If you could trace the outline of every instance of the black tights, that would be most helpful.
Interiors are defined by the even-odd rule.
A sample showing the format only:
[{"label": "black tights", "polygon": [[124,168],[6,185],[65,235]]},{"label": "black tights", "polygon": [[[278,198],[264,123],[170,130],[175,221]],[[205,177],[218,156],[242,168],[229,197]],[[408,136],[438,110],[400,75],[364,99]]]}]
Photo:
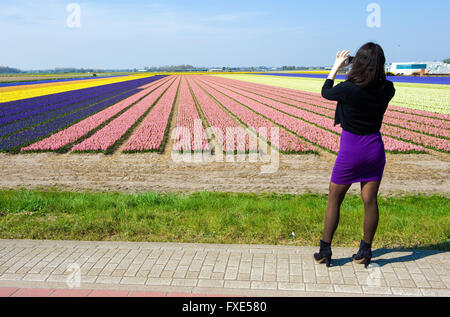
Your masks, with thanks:
[{"label": "black tights", "polygon": [[[380,182],[361,182],[361,195],[364,205],[365,214],[364,219],[364,235],[363,240],[367,243],[371,244],[373,240],[378,224],[379,214],[378,209],[377,196],[380,184]],[[335,232],[339,222],[340,211],[340,207],[344,199],[347,192],[351,185],[340,185],[330,182],[327,208],[325,216],[323,236],[322,239],[324,242],[331,243],[334,233]]]}]

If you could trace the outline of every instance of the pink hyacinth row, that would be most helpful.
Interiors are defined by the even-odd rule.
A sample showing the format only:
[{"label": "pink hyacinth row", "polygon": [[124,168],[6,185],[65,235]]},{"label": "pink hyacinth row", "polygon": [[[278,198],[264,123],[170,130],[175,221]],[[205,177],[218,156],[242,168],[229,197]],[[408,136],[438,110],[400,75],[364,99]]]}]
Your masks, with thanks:
[{"label": "pink hyacinth row", "polygon": [[[268,141],[272,142],[272,137],[270,133],[272,127],[278,127],[279,129],[279,150],[286,152],[299,152],[318,151],[315,147],[289,133],[269,120],[264,118],[235,101],[230,98],[231,96],[226,92],[227,97],[222,94],[223,90],[219,89],[216,89],[215,85],[210,83],[206,84],[206,82],[200,79],[199,81],[200,85],[212,96],[246,125],[255,129],[266,128]],[[272,119],[275,123],[283,122],[283,120],[278,118]],[[291,117],[290,116],[289,121],[299,121]],[[296,126],[295,122],[291,125]]]},{"label": "pink hyacinth row", "polygon": [[[176,151],[200,151],[208,149],[208,141],[204,135],[204,134],[199,115],[193,98],[186,80],[185,75],[181,81],[179,93],[179,98],[177,120],[177,124],[176,126],[178,129],[173,148]],[[196,125],[195,124],[196,119],[200,124]]]},{"label": "pink hyacinth row", "polygon": [[[381,131],[385,136],[385,140],[387,144],[392,143],[392,137],[398,138],[415,143],[447,152],[450,151],[450,142],[445,139],[422,134],[417,132],[386,124],[382,126]],[[291,107],[284,104],[275,102],[271,99],[262,97],[262,96],[250,93],[241,89],[235,88],[235,91],[238,91],[245,95],[267,104],[269,104],[276,108],[294,115],[297,116],[303,112],[299,111],[294,111],[298,114],[293,114]],[[308,104],[302,103],[296,105],[313,112],[328,116],[332,122],[334,117],[334,110],[317,107]],[[326,126],[319,123],[322,119],[316,116],[314,123],[321,125],[330,129],[334,128],[330,123]],[[400,125],[398,121],[392,120],[388,117],[385,121],[394,123],[396,125]],[[440,129],[440,133],[444,136],[448,135],[444,129]],[[432,132],[432,126],[428,132]],[[281,108],[277,107],[281,104]],[[406,147],[402,146],[403,150]],[[281,99],[277,97],[276,100]],[[396,142],[394,143],[398,144],[400,143]]]},{"label": "pink hyacinth row", "polygon": [[[339,130],[334,127],[333,120],[334,112],[330,110],[312,106],[307,104],[300,105],[304,109],[310,110],[307,111],[291,106],[276,101],[250,92],[246,90],[235,88],[224,84],[220,86],[222,87],[232,88],[233,91],[253,99],[277,109],[297,117],[302,118],[308,121],[339,133]],[[444,139],[422,134],[390,125],[383,125],[381,131],[385,136],[386,145],[394,144],[401,145],[401,148],[409,148],[402,144],[388,136],[393,136],[401,139],[444,151],[450,151],[450,142]],[[312,113],[310,111],[326,115],[326,117]],[[414,149],[419,151],[419,147]]]},{"label": "pink hyacinth row", "polygon": [[[260,116],[258,115],[262,115],[269,119],[262,119],[266,122],[270,122],[269,120],[274,122],[315,144],[317,144],[324,148],[337,152],[339,144],[339,136],[308,123],[281,112],[277,110],[250,99],[217,85],[212,81],[203,81],[206,83],[217,91],[218,91],[235,100],[232,104],[236,104],[240,110],[240,108],[245,109],[243,111],[250,113],[254,116],[254,120],[259,120]],[[244,106],[246,106],[254,111],[249,110]],[[223,96],[222,98],[227,98]],[[280,129],[281,131],[285,129]]]},{"label": "pink hyacinth row", "polygon": [[253,142],[249,142],[247,134],[245,137],[245,143],[244,148],[242,145],[238,145],[239,140],[235,137],[234,144],[230,145],[231,148],[227,148],[226,137],[226,133],[227,129],[234,129],[241,126],[234,120],[231,117],[226,111],[219,107],[204,90],[203,91],[193,79],[192,81],[192,76],[188,76],[188,81],[193,91],[194,95],[201,107],[203,113],[210,127],[214,127],[212,132],[217,142],[221,147],[224,152],[233,152],[238,149],[245,149],[246,152],[251,151],[255,151],[259,148]]},{"label": "pink hyacinth row", "polygon": [[[281,96],[318,106],[336,109],[336,102],[327,100],[323,98],[318,94],[285,88],[276,87],[251,83],[231,79],[221,78],[216,82],[222,82],[258,93],[262,92],[267,93],[271,93],[272,96],[277,97]],[[416,123],[430,125],[439,128],[449,130],[450,128],[449,122],[450,116],[445,114],[441,114],[419,110],[407,109],[390,105],[385,114],[385,117],[391,117],[406,121],[412,121]],[[415,130],[406,125],[403,127]]]},{"label": "pink hyacinth row", "polygon": [[166,133],[170,115],[172,111],[180,82],[180,76],[177,76],[174,82],[163,96],[162,96],[144,119],[137,130],[128,141],[123,148],[122,151],[126,152],[143,151],[154,151],[160,149]]},{"label": "pink hyacinth row", "polygon": [[[395,111],[391,111],[388,109],[385,114],[383,122],[390,125],[395,125],[410,130],[429,134],[440,137],[450,138],[450,124],[444,120],[435,119],[427,117],[420,117]],[[336,106],[336,102],[329,102],[322,98],[314,100],[308,98],[296,97],[285,97],[281,96],[282,92],[273,93],[273,91],[268,91],[268,89],[264,89],[252,87],[247,87],[239,83],[229,83],[224,82],[230,86],[241,89],[255,92],[256,94],[299,107],[318,113],[333,117]],[[332,113],[326,111],[328,108]]]},{"label": "pink hyacinth row", "polygon": [[94,129],[103,123],[145,96],[151,92],[156,87],[166,81],[166,77],[146,85],[146,89],[127,98],[110,107],[95,114],[87,118],[72,126],[31,145],[27,147],[22,148],[22,151],[41,151],[50,150],[54,151],[75,142]]},{"label": "pink hyacinth row", "polygon": [[[317,126],[333,131],[338,134],[342,131],[340,127],[335,127],[332,119],[317,114],[284,104],[262,96],[239,89],[226,89],[231,87],[223,85],[217,87],[227,92],[225,93],[238,101],[248,106],[258,112],[270,118],[273,118],[263,113],[274,113],[271,115],[276,115],[276,112],[283,113],[288,116],[293,116],[304,120]],[[384,136],[384,140],[386,149],[394,151],[426,151],[423,147]],[[323,146],[326,148],[336,152],[337,144],[329,144],[325,146],[315,140],[310,140],[313,142]],[[322,137],[322,143],[329,138],[327,137]]]},{"label": "pink hyacinth row", "polygon": [[[301,118],[318,125],[339,133],[333,123],[334,111],[323,109],[306,104],[296,104],[309,111],[306,111],[275,101],[270,98],[263,97],[262,95],[251,93],[246,90],[236,88],[223,84],[223,87],[232,88],[234,92],[238,92],[240,94],[256,100],[260,102],[292,115]],[[386,144],[386,147],[395,151],[399,151],[394,147],[397,146],[402,149],[408,149],[420,151],[422,147],[415,147],[412,145],[402,144],[400,141],[388,136],[391,136],[444,151],[450,151],[450,143],[448,140],[427,135],[422,134],[390,125],[383,125],[381,129],[382,134],[386,135],[384,139]],[[308,112],[311,111],[328,116],[328,118]]]},{"label": "pink hyacinth row", "polygon": [[90,137],[72,148],[73,151],[105,151],[116,143],[131,127],[155,102],[167,88],[173,84],[174,79],[166,81],[166,82],[132,107],[123,113]]}]

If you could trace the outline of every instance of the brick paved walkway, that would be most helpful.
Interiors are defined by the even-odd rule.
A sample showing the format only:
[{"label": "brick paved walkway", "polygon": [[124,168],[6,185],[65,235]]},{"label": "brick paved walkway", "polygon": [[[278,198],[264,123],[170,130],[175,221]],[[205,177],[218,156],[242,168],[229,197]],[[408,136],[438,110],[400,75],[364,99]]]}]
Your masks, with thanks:
[{"label": "brick paved walkway", "polygon": [[382,249],[374,250],[373,264],[368,269],[351,261],[351,255],[356,252],[355,248],[333,248],[333,266],[329,269],[323,264],[315,264],[311,255],[317,251],[317,247],[193,244],[161,243],[101,242],[15,240],[0,240],[0,287],[6,293],[15,289],[14,293],[5,296],[24,292],[28,289],[41,289],[46,294],[60,293],[67,289],[78,290],[81,294],[104,291],[118,291],[128,295],[144,292],[168,296],[172,294],[258,296],[425,296],[450,296],[450,252],[427,250],[402,250]]}]

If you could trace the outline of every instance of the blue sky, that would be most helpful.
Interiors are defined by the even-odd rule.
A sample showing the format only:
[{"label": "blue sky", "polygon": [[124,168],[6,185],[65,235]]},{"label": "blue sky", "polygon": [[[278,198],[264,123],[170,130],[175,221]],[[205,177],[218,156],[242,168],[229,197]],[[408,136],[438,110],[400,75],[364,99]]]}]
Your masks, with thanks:
[{"label": "blue sky", "polygon": [[[190,64],[198,66],[234,66],[331,65],[337,49],[349,49],[354,53],[366,41],[374,41],[383,46],[388,61],[442,60],[450,57],[450,42],[448,38],[450,5],[448,0],[416,1],[374,1],[349,0],[343,1],[280,0],[276,1],[254,0],[203,1],[159,0],[152,1],[134,0],[123,1],[115,0],[0,0],[0,64],[25,69],[42,69],[60,67],[127,68],[181,64]],[[381,28],[369,28],[365,21],[370,13],[366,11],[367,4],[375,2],[381,7]],[[68,28],[66,21],[70,13],[65,10],[69,3],[78,3],[81,9],[81,28]]]}]

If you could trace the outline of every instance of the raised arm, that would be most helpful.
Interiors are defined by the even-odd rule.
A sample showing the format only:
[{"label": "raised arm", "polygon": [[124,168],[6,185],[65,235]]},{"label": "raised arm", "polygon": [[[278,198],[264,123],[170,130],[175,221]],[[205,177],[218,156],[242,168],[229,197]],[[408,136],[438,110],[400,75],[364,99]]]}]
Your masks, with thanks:
[{"label": "raised arm", "polygon": [[341,52],[339,50],[337,53],[335,62],[329,74],[329,75],[322,88],[322,97],[329,100],[340,101],[345,100],[346,90],[342,82],[334,87],[333,88],[335,78],[337,73],[342,66],[344,66],[345,62],[348,58],[349,50],[345,50]]}]

